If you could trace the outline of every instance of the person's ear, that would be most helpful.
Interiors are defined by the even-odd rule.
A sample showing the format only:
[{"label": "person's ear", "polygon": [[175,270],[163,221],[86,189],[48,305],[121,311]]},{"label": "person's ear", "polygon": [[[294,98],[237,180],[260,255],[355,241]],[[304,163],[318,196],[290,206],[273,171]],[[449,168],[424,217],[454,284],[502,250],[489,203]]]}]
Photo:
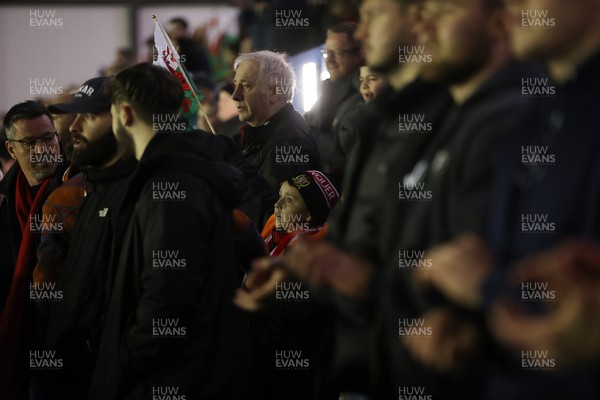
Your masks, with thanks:
[{"label": "person's ear", "polygon": [[17,159],[15,147],[9,140],[5,141],[5,146],[7,150],[13,159]]},{"label": "person's ear", "polygon": [[275,84],[276,85],[272,85],[269,89],[269,95],[270,103],[272,104],[276,103],[281,96],[281,89]]},{"label": "person's ear", "polygon": [[122,125],[128,127],[134,124],[135,120],[135,114],[132,107],[127,103],[121,103],[119,106],[119,119]]},{"label": "person's ear", "polygon": [[509,32],[508,26],[510,17],[508,11],[503,7],[492,10],[489,19],[490,22],[489,29],[491,36],[498,40],[504,41],[508,38]]}]

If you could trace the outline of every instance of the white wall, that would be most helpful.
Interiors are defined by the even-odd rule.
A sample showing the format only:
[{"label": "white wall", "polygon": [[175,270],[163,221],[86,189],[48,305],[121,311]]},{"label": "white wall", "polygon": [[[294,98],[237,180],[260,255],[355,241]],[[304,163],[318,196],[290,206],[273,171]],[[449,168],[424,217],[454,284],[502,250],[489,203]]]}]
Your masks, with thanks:
[{"label": "white wall", "polygon": [[[97,76],[100,68],[109,65],[114,59],[115,50],[119,47],[130,45],[128,16],[126,6],[56,6],[38,4],[34,6],[0,6],[0,113],[7,111],[11,106],[20,101],[36,97],[30,91],[57,92],[62,88],[83,83],[87,79]],[[35,85],[32,90],[31,79],[46,78],[46,82],[54,82],[45,89]]]}]

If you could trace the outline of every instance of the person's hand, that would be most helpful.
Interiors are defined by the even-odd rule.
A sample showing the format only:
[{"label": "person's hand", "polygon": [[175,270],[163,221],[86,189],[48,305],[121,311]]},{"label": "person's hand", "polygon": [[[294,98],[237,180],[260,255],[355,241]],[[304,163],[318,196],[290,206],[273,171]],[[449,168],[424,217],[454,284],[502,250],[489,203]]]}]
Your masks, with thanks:
[{"label": "person's hand", "polygon": [[247,311],[255,312],[262,309],[267,302],[273,297],[276,290],[277,283],[287,280],[288,275],[282,268],[282,257],[277,258],[265,257],[256,260],[251,264],[251,269],[247,275],[242,288],[238,289],[235,294],[233,301],[237,306]]},{"label": "person's hand", "polygon": [[429,368],[442,372],[450,372],[459,371],[465,368],[478,352],[481,343],[479,329],[475,322],[462,318],[457,317],[450,309],[440,307],[429,311],[422,316],[422,326],[427,328],[430,335],[426,336],[420,335],[412,335],[404,336],[403,342],[414,360]]},{"label": "person's hand", "polygon": [[352,297],[361,298],[367,296],[369,280],[373,272],[374,268],[371,264],[360,258],[343,252],[328,243],[305,238],[301,238],[294,246],[287,250],[283,256],[276,258],[265,257],[253,262],[245,282],[245,289],[238,289],[234,298],[234,303],[245,310],[254,311],[261,309],[264,305],[274,294],[276,290],[277,283],[289,280],[303,280],[316,287],[328,287],[341,294]]},{"label": "person's hand", "polygon": [[315,286],[328,287],[341,294],[356,298],[367,297],[369,280],[375,268],[367,261],[359,257],[341,251],[332,245],[322,241],[307,239],[300,240],[284,258],[284,267],[288,273]]},{"label": "person's hand", "polygon": [[432,248],[424,254],[424,258],[431,261],[431,268],[418,268],[414,273],[415,281],[426,289],[432,286],[436,288],[452,301],[469,308],[478,308],[481,302],[480,285],[491,269],[492,265],[492,256],[485,242],[473,234],[467,234],[453,240]]},{"label": "person's hand", "polygon": [[523,282],[539,282],[548,284],[548,288],[554,290],[555,300],[548,303],[548,310],[540,315],[531,315],[512,300],[501,301],[494,306],[490,319],[490,325],[493,333],[500,342],[511,347],[518,353],[523,350],[531,350],[548,351],[549,357],[555,359],[557,369],[566,368],[574,364],[597,360],[600,355],[600,245],[584,241],[569,240],[547,251],[528,258],[516,266],[511,276],[514,283],[519,286]]}]

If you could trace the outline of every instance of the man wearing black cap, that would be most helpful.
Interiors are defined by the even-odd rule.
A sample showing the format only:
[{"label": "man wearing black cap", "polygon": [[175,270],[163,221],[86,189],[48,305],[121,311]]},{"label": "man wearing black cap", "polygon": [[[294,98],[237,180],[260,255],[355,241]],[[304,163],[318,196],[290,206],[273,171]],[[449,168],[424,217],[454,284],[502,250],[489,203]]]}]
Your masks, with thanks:
[{"label": "man wearing black cap", "polygon": [[[81,206],[63,266],[38,264],[36,272],[46,280],[55,280],[57,290],[62,293],[62,301],[51,303],[47,331],[46,344],[48,349],[64,360],[64,368],[46,381],[48,388],[55,396],[66,399],[84,399],[87,392],[101,328],[100,324],[110,270],[114,239],[119,233],[116,215],[130,175],[136,164],[120,159],[116,140],[112,130],[112,121],[110,111],[110,101],[104,93],[104,85],[109,78],[101,77],[88,80],[78,91],[73,102],[52,105],[53,111],[77,114],[70,128],[73,140],[72,163],[82,170],[85,178],[83,187],[85,200]],[[59,188],[67,197],[74,192],[69,180]]]}]

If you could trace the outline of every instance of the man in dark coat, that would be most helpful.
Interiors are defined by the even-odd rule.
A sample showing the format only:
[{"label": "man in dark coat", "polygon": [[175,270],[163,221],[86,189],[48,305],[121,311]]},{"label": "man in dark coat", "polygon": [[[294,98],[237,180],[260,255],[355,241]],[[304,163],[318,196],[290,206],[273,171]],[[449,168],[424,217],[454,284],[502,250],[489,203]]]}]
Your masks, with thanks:
[{"label": "man in dark coat", "polygon": [[[123,195],[135,166],[134,162],[121,160],[112,127],[112,120],[110,112],[110,101],[104,92],[104,86],[108,78],[102,77],[88,80],[79,89],[72,102],[52,105],[51,111],[76,114],[70,129],[73,141],[72,163],[83,172],[77,184],[84,194],[79,201],[79,214],[62,265],[50,266],[59,270],[47,274],[57,280],[57,288],[62,292],[63,300],[51,303],[46,336],[46,348],[57,353],[64,361],[63,369],[54,374],[48,374],[48,379],[45,383],[54,396],[66,399],[84,399],[87,393],[97,351],[106,299],[107,280],[111,273],[113,252],[120,242],[113,243],[122,227],[118,228],[116,219]],[[54,258],[60,251],[60,246],[50,245],[38,250],[51,253]],[[56,190],[60,191],[74,184],[68,181]],[[49,267],[38,264],[39,269]]]},{"label": "man in dark coat", "polygon": [[293,97],[296,81],[294,73],[282,54],[266,51],[241,54],[234,63],[235,73],[233,98],[236,102],[240,121],[248,123],[242,129],[240,135],[236,136],[236,141],[242,152],[260,171],[277,193],[281,182],[294,174],[298,174],[304,170],[321,169],[321,161],[314,137],[310,134],[308,125],[302,116],[295,110],[290,102]]},{"label": "man in dark coat", "polygon": [[152,128],[152,117],[177,115],[184,94],[178,81],[165,70],[146,64],[141,64],[120,72],[109,86],[112,105],[113,125],[123,157],[140,160],[122,204],[121,220],[128,222],[122,241],[122,250],[118,261],[97,362],[89,395],[90,399],[145,399],[153,395],[168,393],[194,399],[241,398],[251,396],[249,343],[244,315],[232,305],[231,299],[239,281],[233,247],[231,213],[240,196],[239,188],[242,173],[227,163],[228,148],[222,141],[203,132],[155,132]]},{"label": "man in dark coat", "polygon": [[12,158],[17,161],[0,183],[0,191],[4,196],[0,208],[1,249],[0,258],[0,305],[2,309],[0,320],[0,398],[19,398],[27,393],[30,374],[29,362],[30,350],[41,350],[39,332],[34,333],[34,324],[39,322],[29,300],[30,288],[33,270],[36,264],[36,251],[42,232],[53,224],[41,217],[42,205],[50,193],[62,183],[62,177],[67,165],[50,112],[42,105],[31,100],[13,106],[7,113],[4,119],[7,137],[5,145]]},{"label": "man in dark coat", "polygon": [[322,52],[330,77],[321,84],[319,99],[305,115],[313,136],[315,136],[325,172],[331,174],[342,176],[348,158],[352,150],[358,141],[358,136],[356,130],[346,130],[347,121],[356,111],[358,105],[362,103],[360,92],[359,70],[363,60],[360,43],[354,36],[357,26],[355,22],[345,22],[333,26],[328,29],[324,48]]},{"label": "man in dark coat", "polygon": [[[544,62],[552,78],[523,80],[523,93],[536,98],[536,106],[527,119],[502,145],[494,182],[493,201],[486,241],[471,236],[443,244],[432,255],[434,267],[424,280],[464,307],[484,311],[494,310],[494,332],[511,350],[501,347],[502,367],[494,370],[486,392],[485,399],[526,398],[569,399],[576,393],[579,399],[596,399],[599,395],[597,360],[593,357],[597,349],[597,312],[593,282],[597,282],[597,243],[600,236],[600,164],[598,156],[600,149],[597,107],[600,82],[597,72],[600,67],[600,5],[592,0],[582,0],[566,3],[555,1],[544,2],[544,10],[535,10],[541,3],[530,0],[521,2],[508,1],[512,48],[518,57]],[[543,24],[556,24],[550,29],[533,29]],[[578,357],[581,364],[572,364]]]}]

